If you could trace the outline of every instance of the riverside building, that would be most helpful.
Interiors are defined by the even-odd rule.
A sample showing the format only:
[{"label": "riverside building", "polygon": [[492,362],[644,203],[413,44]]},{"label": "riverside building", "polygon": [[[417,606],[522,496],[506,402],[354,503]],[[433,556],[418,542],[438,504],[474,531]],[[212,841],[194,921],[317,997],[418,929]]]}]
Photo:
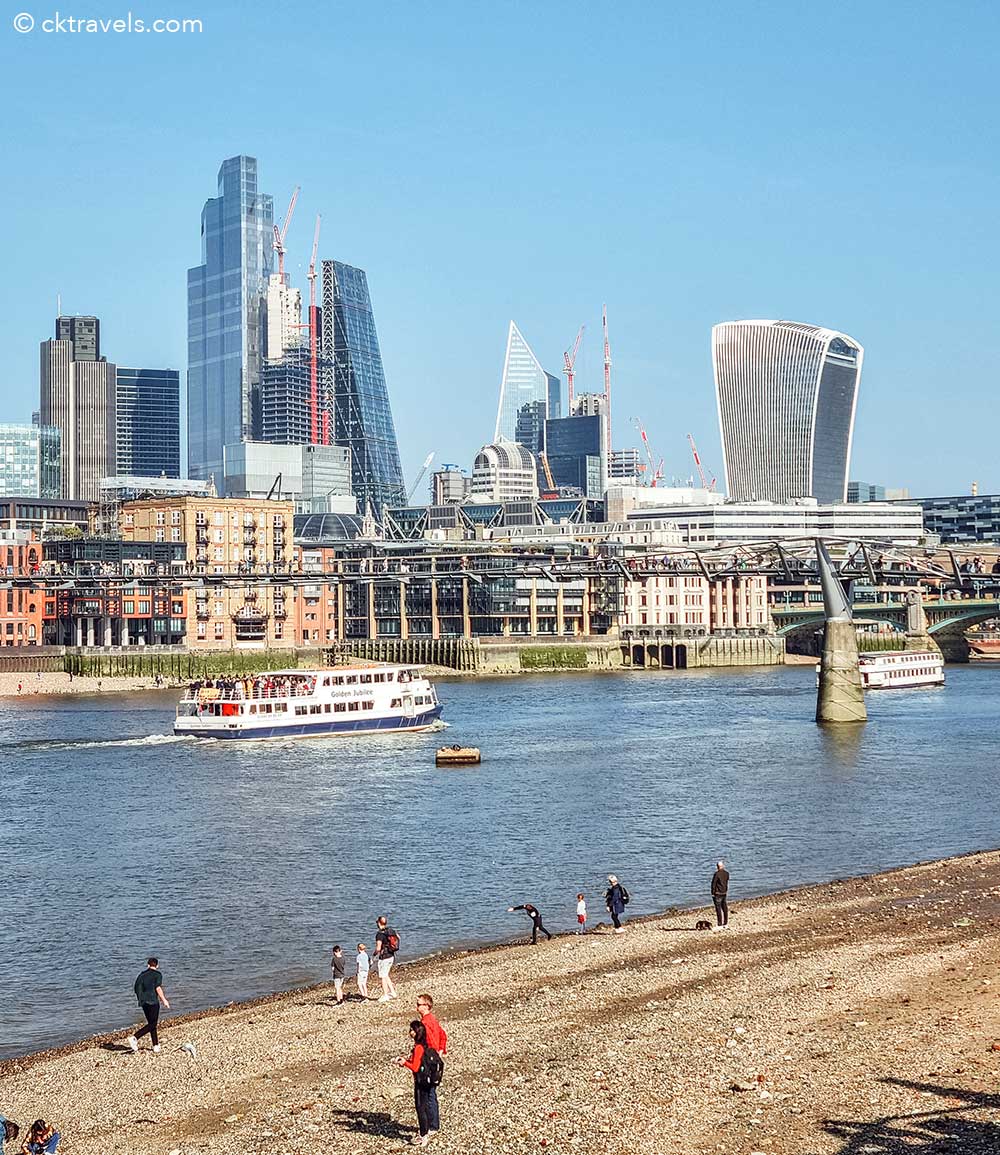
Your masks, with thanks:
[{"label": "riverside building", "polygon": [[809,496],[824,504],[846,502],[853,427],[863,356],[862,346],[845,334],[829,329],[787,321],[748,320],[721,323],[712,329],[712,354],[728,496],[735,502],[767,501],[782,502]]},{"label": "riverside building", "polygon": [[61,496],[61,434],[58,427],[20,424],[0,424],[0,496],[18,498],[41,498],[55,500]]}]

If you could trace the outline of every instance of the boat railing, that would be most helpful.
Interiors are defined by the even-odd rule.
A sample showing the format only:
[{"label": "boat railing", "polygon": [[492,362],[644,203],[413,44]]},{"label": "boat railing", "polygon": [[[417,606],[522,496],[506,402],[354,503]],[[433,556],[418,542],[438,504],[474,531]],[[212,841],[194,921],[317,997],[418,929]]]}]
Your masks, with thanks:
[{"label": "boat railing", "polygon": [[315,692],[315,681],[311,684],[302,682],[289,685],[253,685],[249,692],[242,686],[224,688],[212,686],[188,686],[182,694],[181,701],[210,702],[236,702],[311,697]]}]

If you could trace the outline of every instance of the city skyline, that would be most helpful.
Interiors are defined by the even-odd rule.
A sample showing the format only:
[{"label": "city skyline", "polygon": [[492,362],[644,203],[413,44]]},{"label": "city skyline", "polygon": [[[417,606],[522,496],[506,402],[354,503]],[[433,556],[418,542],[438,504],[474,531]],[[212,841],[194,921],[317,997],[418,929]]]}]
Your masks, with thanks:
[{"label": "city skyline", "polygon": [[[996,11],[972,5],[961,24],[898,4],[859,13],[866,51],[850,61],[851,83],[838,91],[806,83],[810,43],[835,26],[782,5],[724,20],[719,13],[609,12],[600,38],[572,37],[574,86],[538,86],[547,62],[560,57],[569,6],[533,13],[531,43],[501,70],[484,67],[507,43],[500,13],[454,23],[443,10],[421,21],[402,10],[388,34],[371,13],[351,13],[345,83],[357,81],[376,60],[392,60],[391,81],[366,101],[362,118],[335,126],[332,154],[306,148],[311,132],[281,89],[264,101],[237,100],[239,73],[218,48],[266,34],[263,15],[216,6],[198,42],[99,43],[109,68],[96,77],[91,108],[77,109],[59,62],[73,60],[71,38],[7,37],[2,47],[13,101],[12,197],[20,207],[8,258],[19,273],[2,291],[9,361],[0,382],[0,417],[28,422],[36,353],[20,334],[45,334],[59,292],[66,312],[100,315],[115,334],[114,352],[123,363],[184,366],[183,276],[198,257],[190,219],[221,159],[244,151],[260,159],[262,184],[283,208],[296,183],[303,191],[287,241],[290,279],[303,289],[313,215],[322,210],[332,254],[368,270],[408,485],[428,452],[465,463],[489,435],[501,356],[495,334],[515,315],[544,365],[556,371],[581,321],[588,325],[578,365],[578,390],[600,389],[599,303],[607,299],[614,338],[615,449],[634,444],[629,418],[641,416],[668,477],[694,472],[684,435],[692,431],[708,467],[722,474],[711,372],[710,327],[727,317],[788,316],[855,334],[868,351],[853,457],[854,475],[921,494],[1000,489],[989,446],[968,443],[962,412],[937,410],[941,394],[963,393],[972,409],[990,404],[994,237],[983,228],[998,183],[985,53],[1000,24]],[[194,113],[196,93],[182,83],[149,135],[150,102],[121,103],[120,92],[156,68],[181,77],[211,66],[227,92],[217,119]],[[61,124],[59,155],[44,148],[31,120]],[[132,172],[157,172],[137,196],[127,181]],[[941,77],[933,95],[912,78],[932,72]],[[93,125],[100,125],[102,165],[93,166]],[[321,41],[333,28],[321,15],[309,38]],[[816,148],[818,125],[837,143],[831,151]],[[288,29],[292,51],[305,33]]]}]

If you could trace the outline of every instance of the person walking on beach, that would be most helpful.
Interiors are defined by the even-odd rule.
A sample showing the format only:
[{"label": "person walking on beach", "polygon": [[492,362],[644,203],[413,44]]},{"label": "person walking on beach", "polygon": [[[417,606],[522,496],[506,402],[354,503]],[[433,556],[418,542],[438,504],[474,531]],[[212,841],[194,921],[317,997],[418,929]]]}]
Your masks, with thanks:
[{"label": "person walking on beach", "polygon": [[20,1130],[19,1124],[12,1120],[0,1114],[0,1155],[3,1155],[5,1142],[14,1143],[19,1136]]},{"label": "person walking on beach", "polygon": [[356,958],[357,972],[357,983],[359,994],[365,999],[369,998],[367,986],[370,969],[370,958],[367,952],[367,946],[363,943],[358,943],[358,953]]},{"label": "person walking on beach", "polygon": [[544,926],[542,922],[542,917],[538,909],[533,904],[528,903],[508,908],[508,912],[523,910],[528,914],[532,922],[532,926],[531,945],[537,945],[537,936],[540,931],[546,935],[547,940],[551,940],[552,936]]},{"label": "person walking on beach", "polygon": [[147,961],[147,968],[138,975],[133,987],[140,1007],[146,1019],[146,1025],[129,1037],[127,1041],[133,1052],[139,1052],[138,1038],[150,1034],[153,1053],[160,1053],[157,1030],[160,1006],[170,1010],[170,1005],[162,989],[163,977],[158,967],[158,959],[154,956],[150,956]]},{"label": "person walking on beach", "polygon": [[585,897],[583,893],[578,893],[576,910],[578,927],[577,934],[584,934],[586,926],[587,913]]},{"label": "person walking on beach", "polygon": [[605,902],[607,910],[611,915],[615,933],[624,933],[624,928],[621,924],[621,917],[630,899],[628,892],[615,875],[611,874],[606,877],[609,885],[605,893]]},{"label": "person walking on beach", "polygon": [[344,1002],[343,990],[345,975],[346,960],[339,945],[335,945],[332,950],[331,969],[335,992],[335,999],[338,1006]]},{"label": "person walking on beach", "polygon": [[423,993],[417,996],[416,1006],[421,1018],[421,1022],[425,1029],[427,1045],[437,1052],[442,1056],[446,1055],[447,1043],[447,1033],[433,1012],[434,999],[429,993]]},{"label": "person walking on beach", "polygon": [[414,1146],[426,1146],[439,1128],[439,1107],[437,1097],[437,1088],[440,1084],[443,1071],[443,1063],[438,1052],[427,1044],[427,1031],[419,1019],[410,1023],[409,1033],[413,1044],[409,1058],[397,1058],[397,1064],[410,1070],[414,1078],[414,1095],[419,1135],[412,1140]]},{"label": "person walking on beach", "polygon": [[382,991],[379,1002],[387,1002],[397,997],[397,992],[390,975],[399,946],[399,938],[395,931],[388,928],[387,919],[382,916],[377,919],[377,932],[375,938],[377,972]]},{"label": "person walking on beach", "polygon": [[725,868],[724,862],[719,860],[711,882],[711,893],[717,919],[717,929],[728,928],[728,887],[730,875]]}]

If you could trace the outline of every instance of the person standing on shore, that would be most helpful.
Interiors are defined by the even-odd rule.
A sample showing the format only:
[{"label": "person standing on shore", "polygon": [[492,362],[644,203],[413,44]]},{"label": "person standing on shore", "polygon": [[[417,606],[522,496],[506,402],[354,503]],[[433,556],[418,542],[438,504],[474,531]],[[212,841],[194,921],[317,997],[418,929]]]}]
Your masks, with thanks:
[{"label": "person standing on shore", "polygon": [[585,897],[583,893],[578,893],[577,898],[577,921],[578,925],[577,934],[584,934],[586,926],[587,914]]},{"label": "person standing on shore", "polygon": [[415,1020],[410,1023],[410,1036],[413,1044],[409,1058],[397,1058],[397,1064],[410,1070],[414,1078],[414,1098],[420,1136],[414,1138],[413,1145],[426,1146],[439,1128],[439,1108],[437,1098],[437,1091],[443,1071],[443,1063],[437,1051],[428,1046],[426,1030],[421,1021]]},{"label": "person standing on shore", "polygon": [[20,1126],[13,1120],[0,1115],[0,1155],[4,1155],[4,1146],[5,1142],[14,1143],[20,1134]]},{"label": "person standing on shore", "polygon": [[551,940],[552,936],[544,926],[542,922],[542,917],[538,909],[533,904],[528,903],[508,908],[508,912],[523,910],[528,914],[532,922],[532,927],[531,944],[536,946],[538,932],[540,931],[546,935],[547,940]]},{"label": "person standing on shore", "polygon": [[158,959],[154,956],[150,956],[147,961],[147,968],[139,974],[135,981],[134,990],[140,1007],[146,1019],[146,1025],[129,1037],[127,1041],[133,1052],[139,1052],[138,1038],[150,1034],[153,1053],[159,1053],[160,1049],[157,1030],[160,1006],[170,1010],[170,1005],[162,989],[163,977],[158,967]]},{"label": "person standing on shore", "polygon": [[387,919],[383,915],[377,919],[377,932],[375,937],[377,968],[377,972],[382,992],[379,1002],[387,1002],[397,997],[397,992],[390,975],[399,946],[399,938],[395,931],[388,928]]},{"label": "person standing on shore", "polygon": [[331,969],[335,992],[335,999],[338,1006],[344,1002],[343,990],[345,975],[346,960],[339,945],[335,945],[332,950]]},{"label": "person standing on shore", "polygon": [[615,933],[624,933],[624,928],[621,924],[621,917],[630,899],[628,892],[615,875],[611,874],[606,877],[609,885],[605,893],[605,902],[607,910],[611,915]]},{"label": "person standing on shore", "polygon": [[369,998],[367,986],[370,969],[370,958],[367,952],[366,944],[358,943],[358,953],[356,958],[357,970],[357,982],[359,994],[366,1000]]},{"label": "person standing on shore", "polygon": [[728,887],[730,876],[722,860],[719,860],[711,882],[711,893],[717,919],[717,929],[728,928]]},{"label": "person standing on shore", "polygon": [[428,1046],[443,1056],[446,1054],[447,1042],[447,1033],[433,1012],[434,999],[429,993],[421,993],[417,999],[417,1009],[426,1032],[426,1042]]}]

